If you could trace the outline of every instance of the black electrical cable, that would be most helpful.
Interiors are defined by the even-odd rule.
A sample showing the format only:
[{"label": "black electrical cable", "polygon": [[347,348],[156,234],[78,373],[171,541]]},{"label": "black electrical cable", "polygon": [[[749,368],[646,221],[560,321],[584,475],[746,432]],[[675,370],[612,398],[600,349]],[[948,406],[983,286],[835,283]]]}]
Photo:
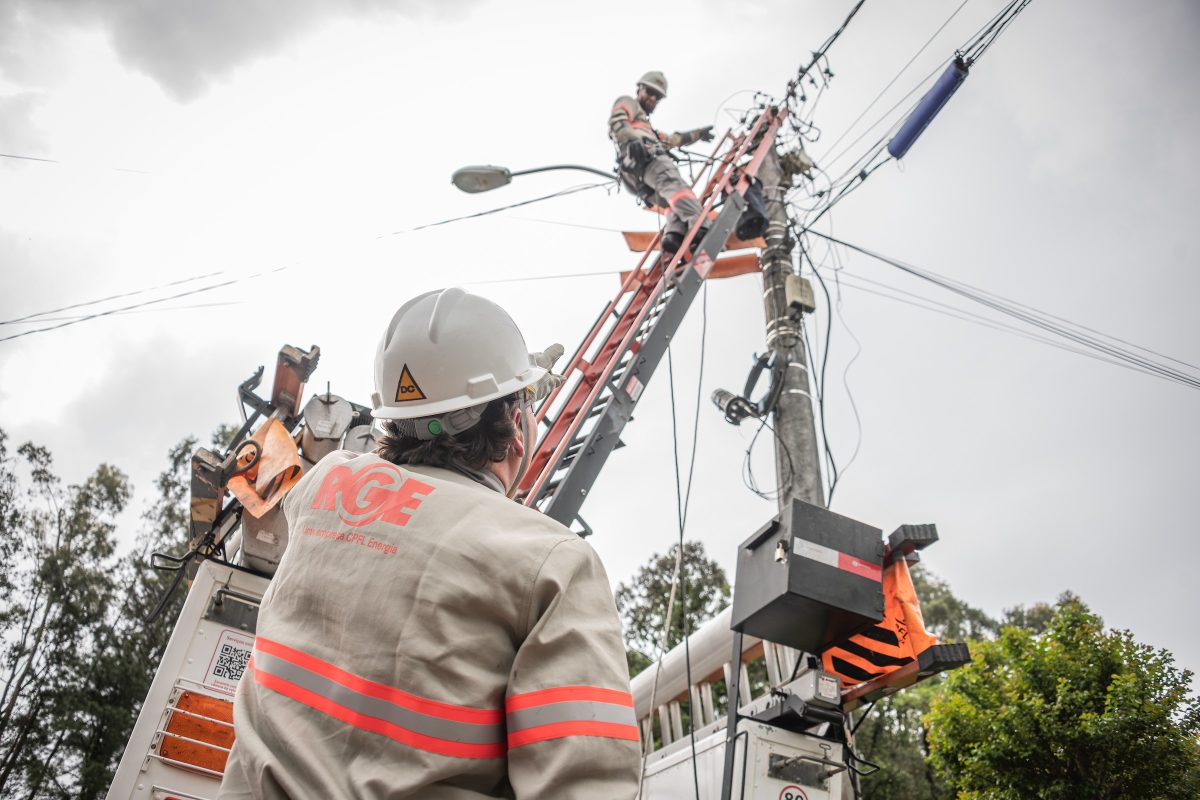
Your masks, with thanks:
[{"label": "black electrical cable", "polygon": [[[104,317],[123,312],[218,289],[267,274],[266,272],[260,272],[248,276],[242,277],[168,296],[83,316],[54,325],[28,330],[0,338],[0,342],[8,341],[30,335],[59,329],[94,319]],[[270,271],[277,272],[284,268]]]},{"label": "black electrical cable", "polygon": [[871,701],[858,719],[853,725],[851,729],[851,735],[855,734],[875,706],[877,701]]},{"label": "black electrical cable", "polygon": [[[832,299],[823,278],[818,271],[802,239],[799,239],[801,246],[801,258],[807,261],[822,288],[826,302],[826,328],[823,351],[818,376],[813,383],[817,389],[818,407],[823,446],[830,475],[826,506],[831,506],[834,493],[839,480],[839,473],[828,437],[825,412],[826,378],[826,369],[828,364],[832,326]],[[814,363],[815,356],[805,335],[805,347],[809,353],[810,363]]]},{"label": "black electrical cable", "polygon": [[986,52],[999,36],[1033,0],[1012,0],[978,35],[960,50],[968,63],[974,63]]},{"label": "black electrical cable", "polygon": [[[0,153],[0,158],[29,161],[62,165],[64,162],[56,159],[41,157],[35,157],[17,154]],[[108,167],[110,170],[129,173],[148,175],[153,174],[143,170],[128,168]]]},{"label": "black electrical cable", "polygon": [[795,97],[795,90],[808,73],[827,53],[830,48],[845,31],[850,23],[864,4],[865,0],[858,0],[838,29],[834,31],[822,46],[814,53],[812,59],[807,66],[801,68],[797,76],[789,83],[785,92],[785,96],[790,99]]},{"label": "black electrical cable", "polygon": [[224,274],[222,271],[218,271],[194,276],[158,285],[116,294],[101,298],[85,301],[9,319],[0,321],[0,325],[10,325],[29,321],[45,316],[117,299],[124,298],[217,276]]},{"label": "black electrical cable", "polygon": [[[795,467],[791,452],[786,443],[769,423],[769,417],[764,415],[760,424],[753,435],[744,455],[742,474],[744,485],[754,494],[765,500],[776,500],[780,495],[784,487],[791,484],[795,476]],[[770,430],[775,440],[777,446],[782,447],[787,466],[786,479],[781,479],[779,486],[772,490],[764,491],[759,488],[757,481],[754,477],[752,461],[752,452],[762,430]]]},{"label": "black electrical cable", "polygon": [[827,152],[832,151],[850,132],[854,127],[886,93],[925,51],[936,38],[950,23],[971,0],[964,0],[924,43],[917,51],[880,91],[875,97],[849,125],[846,129],[829,147]]},{"label": "black electrical cable", "polygon": [[818,221],[843,199],[863,184],[877,170],[892,160],[889,156],[867,168],[863,169],[835,195],[828,200],[824,205],[819,207],[820,211],[814,216],[806,217],[802,224],[805,229]]},{"label": "black electrical cable", "polygon": [[[1031,0],[1013,0],[994,17],[961,48],[957,52],[968,65],[975,63]],[[935,69],[881,116],[877,121],[867,128],[844,149],[835,156],[825,160],[828,167],[840,160],[853,146],[884,120],[898,107],[922,86],[945,69],[948,59],[941,62]],[[876,155],[876,148],[883,148],[891,129],[877,143],[867,150],[867,154],[856,162],[868,161]],[[854,170],[853,165],[847,173]]]},{"label": "black electrical cable", "polygon": [[[1051,321],[1052,317],[1036,309],[943,277],[936,274],[819,232],[809,229],[809,233],[873,258],[996,311],[1075,343],[1151,372],[1162,378],[1175,381],[1194,388],[1200,388],[1200,378],[1145,357],[1119,346]],[[1107,334],[1100,334],[1113,341]]]},{"label": "black electrical cable", "polygon": [[[827,243],[827,255],[832,258],[835,264],[839,269],[835,269],[834,277],[838,287],[838,301],[836,307],[838,318],[847,335],[853,340],[856,348],[854,355],[847,361],[842,374],[842,384],[856,424],[856,440],[854,449],[850,457],[842,467],[839,473],[839,478],[844,477],[846,473],[855,462],[860,452],[863,439],[863,431],[862,422],[854,395],[849,382],[849,371],[863,351],[862,343],[854,334],[842,312],[842,303],[840,273],[840,264],[837,251],[832,244]],[[833,227],[831,218],[830,223],[831,232]]]},{"label": "black electrical cable", "polygon": [[[30,330],[0,338],[0,343],[30,335],[59,329],[83,322],[222,288],[265,275],[277,273],[291,269],[290,264],[270,270],[265,270],[192,290],[79,317],[58,324]],[[577,186],[547,195],[472,214],[425,224],[412,228],[379,235],[376,239],[405,234],[425,229],[485,216],[547,200],[600,187],[614,185],[613,180]],[[95,304],[122,297],[134,295],[199,279],[208,276],[197,276],[159,286],[88,301],[28,315],[6,322],[11,323],[21,322],[60,311]],[[226,274],[220,271],[211,275]]]},{"label": "black electrical cable", "polygon": [[404,229],[385,234],[380,234],[376,239],[406,234],[461,221],[483,217],[503,211],[585,191],[596,188],[616,185],[616,180],[580,185],[531,199],[475,213],[424,224],[412,228]]},{"label": "black electrical cable", "polygon": [[[1070,353],[1143,374],[1155,375],[1147,370],[1081,348],[1073,347],[1045,336],[1039,336],[1016,326],[1003,323],[966,310],[851,273],[842,269],[837,280],[848,288],[898,302],[905,305],[1012,335]],[[882,291],[858,285],[860,281],[882,287],[890,291]],[[917,298],[910,301],[904,297]]]},{"label": "black electrical cable", "polygon": [[[700,357],[697,385],[696,408],[686,492],[682,487],[679,463],[676,407],[672,352],[669,346],[667,352],[671,410],[673,451],[677,497],[677,515],[679,523],[680,573],[680,593],[686,677],[688,686],[689,732],[695,793],[698,800],[700,795],[696,755],[695,722],[698,709],[694,708],[692,674],[691,670],[686,573],[685,543],[684,538],[698,446],[698,433],[702,394],[707,332],[707,283],[703,285]],[[668,631],[672,622],[668,618]]]}]

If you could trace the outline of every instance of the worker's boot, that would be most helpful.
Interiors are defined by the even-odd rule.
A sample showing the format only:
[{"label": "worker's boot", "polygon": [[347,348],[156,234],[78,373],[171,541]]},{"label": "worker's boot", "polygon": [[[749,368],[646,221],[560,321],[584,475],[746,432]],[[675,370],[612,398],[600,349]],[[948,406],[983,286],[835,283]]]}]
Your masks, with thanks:
[{"label": "worker's boot", "polygon": [[690,244],[690,251],[694,254],[697,250],[708,232],[708,226],[702,226],[697,231],[695,236]]},{"label": "worker's boot", "polygon": [[668,231],[663,235],[660,246],[663,254],[673,254],[679,249],[685,234],[674,231]]}]

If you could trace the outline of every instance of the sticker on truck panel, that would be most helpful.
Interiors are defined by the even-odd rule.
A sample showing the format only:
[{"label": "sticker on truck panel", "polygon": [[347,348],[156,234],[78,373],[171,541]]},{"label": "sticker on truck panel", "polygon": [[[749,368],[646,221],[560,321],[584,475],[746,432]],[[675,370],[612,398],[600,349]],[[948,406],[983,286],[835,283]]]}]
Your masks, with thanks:
[{"label": "sticker on truck panel", "polygon": [[802,788],[794,784],[784,787],[779,796],[779,800],[808,800],[808,797]]},{"label": "sticker on truck panel", "polygon": [[229,629],[224,629],[219,637],[202,683],[205,686],[231,696],[235,694],[238,682],[243,675],[252,653],[254,642],[254,635]]}]

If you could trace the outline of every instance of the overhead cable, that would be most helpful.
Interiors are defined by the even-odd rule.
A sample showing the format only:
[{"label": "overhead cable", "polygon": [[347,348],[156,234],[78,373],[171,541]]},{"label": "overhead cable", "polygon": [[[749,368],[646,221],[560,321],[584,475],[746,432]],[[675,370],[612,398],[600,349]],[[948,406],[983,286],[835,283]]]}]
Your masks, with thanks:
[{"label": "overhead cable", "polygon": [[[110,316],[128,311],[222,288],[265,275],[279,273],[291,269],[293,265],[285,265],[269,270],[265,270],[248,275],[232,277],[226,281],[167,296],[86,315],[71,319],[55,325],[32,329],[0,338],[0,343],[30,335],[55,330],[99,318]],[[406,234],[455,222],[478,218],[506,210],[600,187],[612,185],[614,180],[578,186],[535,198],[463,216],[446,219],[380,235],[376,239]],[[227,274],[220,271],[146,288],[140,289],[38,312],[5,321],[1,324],[11,324],[29,321],[55,313],[145,293],[202,279]]]},{"label": "overhead cable", "polygon": [[827,152],[833,150],[850,132],[862,119],[923,53],[936,38],[971,0],[964,0],[934,32],[917,51],[880,91],[875,97],[851,123],[845,130],[829,147]]},{"label": "overhead cable", "polygon": [[218,276],[224,274],[223,271],[215,271],[153,286],[112,295],[106,297],[85,301],[22,316],[7,320],[0,321],[0,325],[8,325],[25,322],[49,315],[123,298],[129,297],[204,279]]},{"label": "overhead cable", "polygon": [[[1115,337],[1090,335],[1082,326],[1058,324],[1054,317],[1024,304],[1017,303],[990,292],[984,292],[961,282],[955,281],[859,246],[810,229],[811,234],[873,258],[1001,313],[1123,362],[1131,364],[1159,376],[1200,390],[1200,377],[1169,366],[1115,344]],[[1148,349],[1134,345],[1136,349],[1151,353]]]}]

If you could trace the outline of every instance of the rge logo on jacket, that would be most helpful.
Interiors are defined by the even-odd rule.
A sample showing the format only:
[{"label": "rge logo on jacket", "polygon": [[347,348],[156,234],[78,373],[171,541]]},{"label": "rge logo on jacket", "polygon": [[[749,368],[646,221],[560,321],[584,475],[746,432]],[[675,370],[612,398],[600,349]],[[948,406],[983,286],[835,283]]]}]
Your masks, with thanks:
[{"label": "rge logo on jacket", "polygon": [[326,475],[316,493],[312,508],[337,512],[342,522],[351,527],[358,527],[379,521],[403,527],[424,499],[434,491],[434,487],[412,478],[406,478],[399,468],[388,462],[369,464],[356,472],[349,467],[341,465],[333,466]]}]

